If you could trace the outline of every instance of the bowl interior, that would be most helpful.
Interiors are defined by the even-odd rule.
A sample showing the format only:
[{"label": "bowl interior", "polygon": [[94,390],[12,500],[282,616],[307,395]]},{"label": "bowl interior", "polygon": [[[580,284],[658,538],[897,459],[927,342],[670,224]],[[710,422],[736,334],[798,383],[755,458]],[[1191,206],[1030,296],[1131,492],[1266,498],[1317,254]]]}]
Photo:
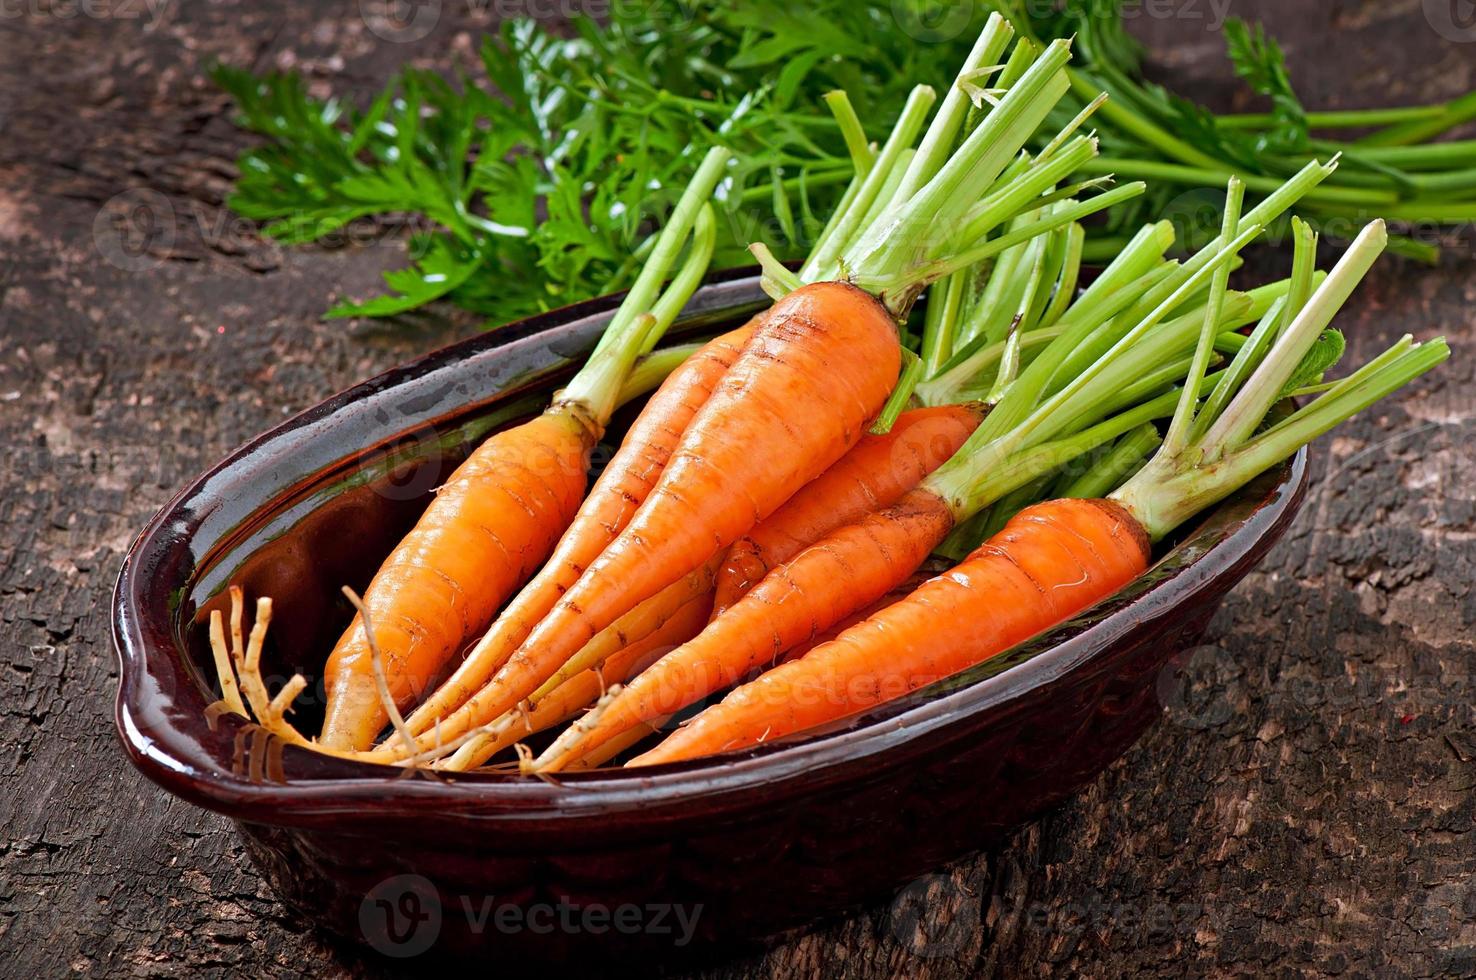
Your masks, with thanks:
[{"label": "bowl interior", "polygon": [[[327,652],[353,615],[339,587],[364,588],[383,558],[416,519],[434,490],[485,436],[535,415],[593,344],[620,297],[611,297],[557,312],[445,349],[333,397],[237,451],[178,495],[144,531],[125,565],[115,600],[115,632],[123,664],[119,726],[136,760],[148,759],[155,778],[200,779],[227,757],[242,767],[244,727],[234,718],[207,720],[206,706],[216,698],[206,626],[212,609],[228,610],[227,584],[241,585],[249,598],[269,594],[276,608],[262,670],[273,689],[298,672],[310,681],[293,718],[302,731],[317,731],[322,709],[321,671]],[[1304,474],[1288,465],[1250,485],[1164,548],[1154,571],[1097,610],[973,671],[837,727],[854,731],[1028,663],[1088,623],[1099,624],[1119,615],[1237,536],[1245,537],[1292,503]],[[766,302],[754,279],[737,277],[703,288],[669,336],[691,340],[742,320]],[[383,770],[278,749],[275,758],[295,780],[383,779]],[[609,458],[638,406],[623,409],[595,456],[595,466]],[[507,777],[478,774],[464,780],[496,782]]]}]

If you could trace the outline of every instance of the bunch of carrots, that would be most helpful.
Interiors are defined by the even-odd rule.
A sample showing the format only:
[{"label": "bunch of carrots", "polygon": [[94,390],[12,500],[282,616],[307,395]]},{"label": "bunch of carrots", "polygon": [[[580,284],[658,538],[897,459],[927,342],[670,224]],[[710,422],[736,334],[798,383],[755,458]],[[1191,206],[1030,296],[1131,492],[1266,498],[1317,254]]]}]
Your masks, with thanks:
[{"label": "bunch of carrots", "polygon": [[[1290,276],[1243,293],[1228,286],[1240,252],[1336,169],[1313,163],[1244,214],[1242,183],[1232,179],[1221,236],[1183,262],[1168,259],[1174,231],[1166,221],[1144,227],[1083,290],[1083,219],[1143,192],[1143,184],[1062,183],[1098,153],[1085,127],[1101,98],[1044,140],[1037,134],[1068,89],[1069,42],[1036,45],[993,17],[945,95],[918,86],[883,143],[871,144],[843,92],[826,99],[847,137],[856,173],[810,257],[795,271],[753,246],[773,305],[745,324],[696,348],[656,349],[707,270],[716,233],[709,198],[722,193],[728,153],[707,153],[588,362],[539,417],[491,436],[458,468],[354,604],[359,613],[327,658],[327,719],[316,738],[301,734],[286,717],[305,680],[268,692],[258,669],[271,602],[261,597],[250,643],[243,642],[244,597],[233,591],[229,646],[219,612],[210,627],[224,705],[295,745],[343,757],[456,771],[480,768],[514,748],[525,771],[545,773],[601,766],[640,743],[651,743],[627,765],[669,763],[752,746],[846,718],[984,661],[1104,599],[1150,568],[1155,542],[1334,426],[1447,358],[1445,343],[1403,341],[1339,382],[1321,380],[1342,350],[1331,321],[1388,243],[1381,221],[1369,226],[1328,274],[1316,270],[1317,236],[1298,220]],[[617,406],[657,386],[613,458],[586,493],[589,458]],[[725,696],[658,740],[671,718],[724,691]],[[566,726],[536,758],[522,741],[561,724]],[[925,294],[914,344],[908,314]]]}]

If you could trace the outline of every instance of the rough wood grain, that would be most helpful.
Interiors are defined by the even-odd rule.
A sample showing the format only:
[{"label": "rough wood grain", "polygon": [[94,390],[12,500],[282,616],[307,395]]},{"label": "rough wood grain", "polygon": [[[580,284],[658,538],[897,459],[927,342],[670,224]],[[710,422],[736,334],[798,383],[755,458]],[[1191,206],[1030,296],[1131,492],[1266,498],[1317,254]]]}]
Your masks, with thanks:
[{"label": "rough wood grain", "polygon": [[[435,30],[415,43],[388,43],[367,27],[357,4],[115,2],[102,4],[9,4],[0,15],[0,693],[0,969],[10,976],[257,974],[379,975],[384,968],[301,929],[268,895],[226,822],[159,793],[126,765],[110,731],[114,675],[105,601],[129,538],[180,483],[226,449],[326,393],[475,327],[429,318],[419,329],[349,328],[316,319],[337,293],[367,293],[398,252],[369,240],[338,249],[277,250],[220,208],[241,140],[201,70],[211,60],[297,66],[345,91],[367,91],[407,58],[438,67],[468,55],[500,5],[443,3]],[[1163,679],[1167,718],[1087,792],[997,849],[906,888],[894,902],[711,972],[713,977],[1219,974],[1470,975],[1476,972],[1476,732],[1471,631],[1476,621],[1476,389],[1470,235],[1437,270],[1387,263],[1355,301],[1345,324],[1354,351],[1363,355],[1402,332],[1450,334],[1457,356],[1442,373],[1339,432],[1321,451],[1322,483],[1288,540],[1228,601],[1205,646]],[[1437,31],[1444,1],[1285,3],[1231,2],[1232,13],[1261,17],[1288,42],[1296,79],[1313,105],[1334,107],[1433,99],[1476,87],[1476,46]],[[1223,108],[1236,107],[1218,39],[1206,29],[1225,4],[1183,0],[1134,25],[1155,43],[1154,71]],[[113,214],[142,205],[160,220],[140,251],[118,239]]]}]

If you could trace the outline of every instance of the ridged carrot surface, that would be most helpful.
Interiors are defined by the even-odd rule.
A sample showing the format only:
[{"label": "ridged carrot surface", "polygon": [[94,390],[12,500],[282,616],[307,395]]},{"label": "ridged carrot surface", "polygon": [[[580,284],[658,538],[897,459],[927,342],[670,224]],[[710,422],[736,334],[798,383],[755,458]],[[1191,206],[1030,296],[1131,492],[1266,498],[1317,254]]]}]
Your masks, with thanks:
[{"label": "ridged carrot surface", "polygon": [[477,767],[517,742],[575,717],[581,710],[593,705],[607,688],[624,680],[661,654],[691,638],[707,620],[711,604],[710,596],[703,596],[686,603],[655,631],[614,654],[600,667],[586,670],[566,681],[512,723],[506,730],[475,739],[456,753],[445,768],[463,770]]},{"label": "ridged carrot surface", "polygon": [[596,634],[620,616],[726,548],[855,446],[897,382],[901,356],[896,324],[879,300],[846,283],[829,282],[801,287],[778,302],[691,425],[657,485],[626,528],[572,586],[491,681],[441,725],[448,738],[494,718],[524,699]]},{"label": "ridged carrot surface", "polygon": [[[363,597],[385,666],[391,696],[401,708],[420,699],[449,659],[489,624],[496,609],[546,558],[577,509],[587,481],[588,456],[599,434],[581,412],[556,405],[535,419],[491,436],[462,463],[439,490],[423,515],[376,573]],[[368,639],[361,616],[357,616],[330,653],[325,669],[327,709],[322,742],[334,749],[367,749],[388,720],[377,694]]]},{"label": "ridged carrot surface", "polygon": [[[634,725],[668,715],[734,683],[877,601],[913,574],[955,525],[944,499],[921,487],[891,507],[835,531],[778,568],[692,640],[673,651],[633,679],[580,735],[580,739],[559,746],[573,759]],[[550,771],[558,770],[560,757],[546,760]]]},{"label": "ridged carrot surface", "polygon": [[892,504],[956,453],[983,418],[983,407],[977,404],[923,408],[904,412],[885,435],[866,435],[852,450],[731,547],[717,578],[714,617],[720,615],[773,569],[787,561],[831,531]]},{"label": "ridged carrot surface", "polygon": [[648,401],[607,466],[600,475],[546,565],[508,605],[452,675],[406,719],[412,734],[422,734],[460,705],[491,677],[559,598],[626,525],[656,483],[690,423],[746,345],[763,316],[737,329],[713,339],[673,372]]},{"label": "ridged carrot surface", "polygon": [[830,722],[870,708],[982,662],[1106,598],[1146,570],[1150,555],[1147,535],[1128,511],[1109,501],[1057,499],[1028,508],[956,568],[925,583],[911,597],[890,606],[798,660],[782,665],[736,690],[630,764],[647,765],[677,761],[750,746]]}]

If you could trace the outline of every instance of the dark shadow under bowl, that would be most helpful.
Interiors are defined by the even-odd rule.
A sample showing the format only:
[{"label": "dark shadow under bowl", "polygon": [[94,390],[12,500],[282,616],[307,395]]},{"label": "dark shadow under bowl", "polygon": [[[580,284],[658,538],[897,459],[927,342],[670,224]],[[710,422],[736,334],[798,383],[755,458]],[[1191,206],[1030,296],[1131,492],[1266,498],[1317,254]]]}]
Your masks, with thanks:
[{"label": "dark shadow under bowl", "polygon": [[[561,963],[650,955],[662,962],[762,939],[866,902],[985,844],[1081,788],[1128,748],[1161,712],[1159,690],[1173,681],[1172,657],[1197,642],[1220,600],[1287,528],[1307,489],[1304,453],[1224,502],[1167,548],[1150,572],[1107,602],[989,663],[824,733],[717,759],[634,771],[602,770],[545,781],[490,773],[443,779],[337,760],[288,747],[233,716],[207,720],[212,684],[203,623],[229,582],[274,599],[276,611],[264,672],[280,681],[298,672],[317,680],[327,650],[351,616],[338,587],[363,585],[445,475],[487,434],[536,413],[592,346],[619,296],[550,313],[440,351],[343,392],[234,452],[174,498],[147,526],[128,554],[114,595],[113,630],[121,666],[116,721],[133,763],[169,792],[232,818],[279,897],[307,920],[388,955],[488,956]],[[716,282],[701,289],[670,336],[696,338],[743,318],[766,302],[753,277]],[[296,720],[312,731],[322,694],[308,690]]]}]

